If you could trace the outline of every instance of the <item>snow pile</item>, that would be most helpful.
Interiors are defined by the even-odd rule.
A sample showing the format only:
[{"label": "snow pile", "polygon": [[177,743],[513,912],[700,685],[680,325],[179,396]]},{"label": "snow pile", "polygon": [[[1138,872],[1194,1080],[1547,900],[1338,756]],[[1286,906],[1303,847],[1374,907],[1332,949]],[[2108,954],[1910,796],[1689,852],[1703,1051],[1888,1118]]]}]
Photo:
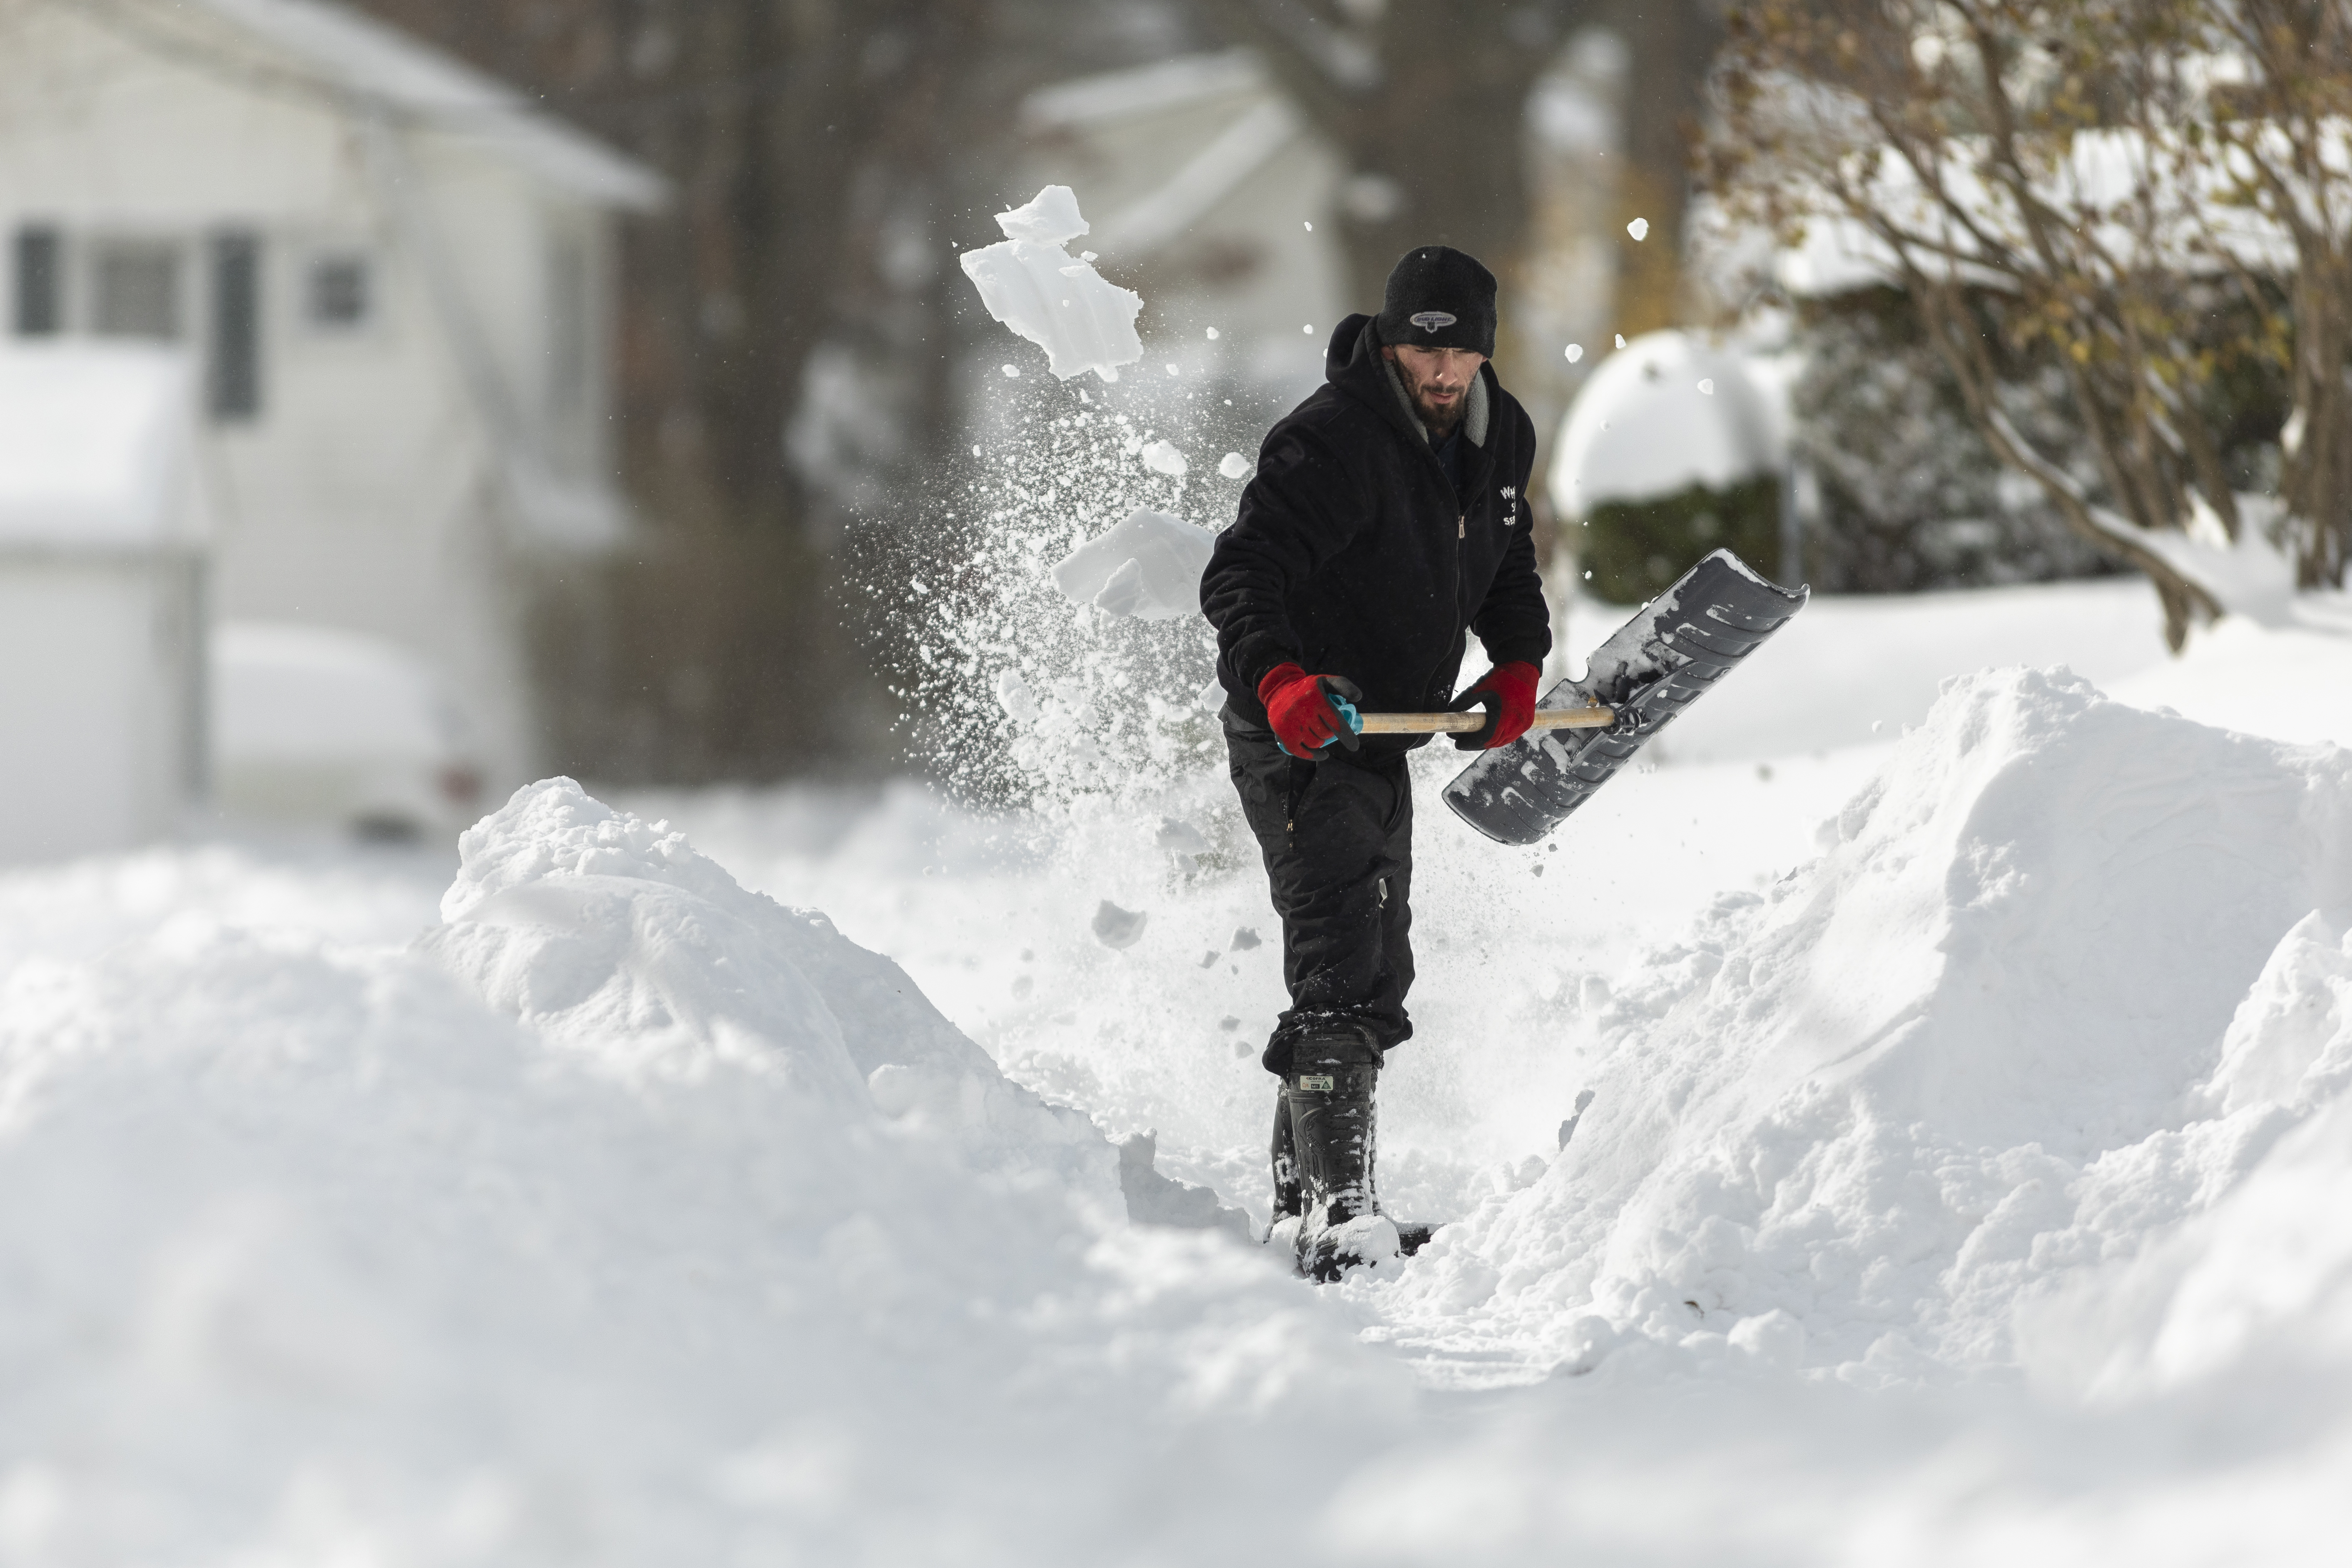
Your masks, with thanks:
[{"label": "snow pile", "polygon": [[2218,1068],[2194,1096],[2200,1120],[2186,1134],[2207,1152],[2209,1187],[2250,1164],[2252,1172],[2213,1207],[2132,1266],[2028,1319],[2028,1362],[2059,1386],[2110,1396],[2168,1387],[2254,1361],[2273,1370],[2352,1359],[2352,905],[2312,910],[2283,937],[2230,1023]]},{"label": "snow pile", "polygon": [[1115,527],[1072,552],[1051,568],[1053,584],[1067,599],[1113,615],[1154,622],[1200,615],[1200,581],[1213,547],[1214,534],[1165,513],[1139,508]]},{"label": "snow pile", "polygon": [[[1404,1385],[1256,1258],[1219,1240],[1118,1226],[1116,1158],[1086,1121],[1008,1085],[890,963],[845,942],[821,918],[746,893],[680,839],[553,782],[527,790],[469,835],[443,924],[406,953],[244,933],[191,915],[88,963],[21,963],[0,988],[0,1214],[10,1304],[0,1362],[11,1395],[0,1457],[0,1554],[13,1563],[298,1561],[554,1563],[814,1560],[1098,1561],[1132,1526],[1120,1499],[1175,1444],[1209,1488],[1276,1470],[1305,1423],[1393,1433]],[[1243,1524],[1209,1510],[1159,1526],[1178,1553],[1236,1551]]]},{"label": "snow pile", "polygon": [[[1958,679],[1874,782],[1822,829],[1822,858],[1761,894],[1725,893],[1683,943],[1653,955],[1638,983],[1604,1005],[1591,1102],[1563,1156],[1528,1190],[1493,1202],[1444,1238],[1407,1316],[1476,1301],[1496,1331],[1547,1343],[1571,1370],[1598,1364],[1626,1337],[1879,1381],[2016,1364],[2018,1311],[2214,1204],[2301,1118],[2339,1098],[2347,1066],[2333,1010],[2343,962],[2337,910],[2352,898],[2352,753],[2299,750],[2122,706],[2063,672],[2006,671]],[[2342,1282],[2341,1248],[2302,1290],[2315,1308]]]},{"label": "snow pile", "polygon": [[499,1014],[627,1079],[697,1079],[722,1061],[754,1063],[835,1109],[877,1105],[933,1145],[948,1145],[987,1167],[1045,1161],[1053,1176],[1082,1188],[1109,1173],[1108,1151],[1089,1121],[1007,1084],[988,1057],[946,1021],[892,963],[845,942],[820,912],[790,910],[744,889],[677,834],[613,812],[562,779],[528,789],[460,839],[461,869],[441,903],[444,925],[420,938],[416,947]]},{"label": "snow pile", "polygon": [[961,266],[978,289],[992,317],[1047,351],[1051,373],[1063,381],[1091,369],[1106,384],[1118,380],[1118,367],[1140,360],[1143,352],[1134,324],[1142,304],[1139,295],[1108,282],[1094,270],[1092,255],[1073,261],[1066,244],[1089,231],[1070,187],[1048,184],[1028,205],[997,215],[1007,240],[961,254]]}]

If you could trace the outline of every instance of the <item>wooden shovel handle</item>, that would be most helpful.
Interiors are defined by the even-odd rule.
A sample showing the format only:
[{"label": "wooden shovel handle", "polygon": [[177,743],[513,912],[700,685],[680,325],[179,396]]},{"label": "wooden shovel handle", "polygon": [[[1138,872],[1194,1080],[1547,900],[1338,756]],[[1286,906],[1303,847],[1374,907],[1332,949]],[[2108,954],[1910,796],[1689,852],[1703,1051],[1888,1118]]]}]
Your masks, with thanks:
[{"label": "wooden shovel handle", "polygon": [[[1374,734],[1471,732],[1484,728],[1488,716],[1481,710],[1456,712],[1427,712],[1361,713],[1362,733]],[[1556,729],[1607,728],[1616,721],[1612,708],[1598,705],[1580,708],[1537,710],[1531,729]]]}]

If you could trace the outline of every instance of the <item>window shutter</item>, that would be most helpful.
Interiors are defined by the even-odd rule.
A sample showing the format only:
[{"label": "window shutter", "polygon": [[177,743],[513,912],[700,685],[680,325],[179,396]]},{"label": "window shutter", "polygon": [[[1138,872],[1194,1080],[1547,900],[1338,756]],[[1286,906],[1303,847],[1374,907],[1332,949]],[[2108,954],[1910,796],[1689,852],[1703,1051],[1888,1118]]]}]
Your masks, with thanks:
[{"label": "window shutter", "polygon": [[242,230],[216,233],[211,240],[211,302],[207,386],[210,413],[218,420],[251,419],[258,416],[262,407],[260,279],[261,244],[258,236]]},{"label": "window shutter", "polygon": [[54,335],[63,329],[62,236],[55,227],[27,225],[19,228],[14,239],[15,331],[21,337]]}]

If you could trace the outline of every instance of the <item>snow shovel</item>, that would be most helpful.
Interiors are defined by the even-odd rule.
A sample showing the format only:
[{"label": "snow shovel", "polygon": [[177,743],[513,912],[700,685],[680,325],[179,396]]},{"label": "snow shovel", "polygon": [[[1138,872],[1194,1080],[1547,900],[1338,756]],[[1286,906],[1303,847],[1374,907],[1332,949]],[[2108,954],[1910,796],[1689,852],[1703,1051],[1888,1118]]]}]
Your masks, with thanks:
[{"label": "snow shovel", "polygon": [[[1709,554],[1612,636],[1590,658],[1584,679],[1558,682],[1541,700],[1535,727],[1520,741],[1480,753],[1443,791],[1448,805],[1469,825],[1496,842],[1520,846],[1539,842],[1600,788],[1644,742],[1740,663],[1808,603],[1810,588],[1784,589],[1762,578],[1727,549]],[[1440,721],[1430,729],[1477,729],[1486,721],[1484,713],[1411,715]],[[1377,718],[1406,717],[1364,715],[1368,731]]]}]

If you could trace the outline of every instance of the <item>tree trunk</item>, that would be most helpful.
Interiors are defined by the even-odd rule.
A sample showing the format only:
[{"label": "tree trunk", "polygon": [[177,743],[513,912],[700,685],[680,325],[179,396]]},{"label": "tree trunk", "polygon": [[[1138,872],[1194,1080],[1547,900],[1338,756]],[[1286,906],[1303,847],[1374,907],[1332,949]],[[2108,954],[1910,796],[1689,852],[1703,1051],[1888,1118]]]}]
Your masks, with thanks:
[{"label": "tree trunk", "polygon": [[[1629,338],[1685,320],[1683,266],[1692,154],[1699,133],[1703,84],[1720,27],[1687,0],[1619,0],[1613,22],[1631,47],[1630,68],[1624,86],[1622,137],[1612,236],[1616,250],[1615,330]],[[1633,240],[1627,226],[1637,219],[1648,225],[1643,239]]]},{"label": "tree trunk", "polygon": [[1532,83],[1550,63],[1551,48],[1529,45],[1527,19],[1541,10],[1512,0],[1389,0],[1370,27],[1349,33],[1323,29],[1328,47],[1315,47],[1257,0],[1202,0],[1204,9],[1234,40],[1255,47],[1286,93],[1338,153],[1345,169],[1339,227],[1352,308],[1378,310],[1388,274],[1404,251],[1418,244],[1443,243],[1476,256],[1509,288],[1518,269],[1529,228],[1525,108]]},{"label": "tree trunk", "polygon": [[2300,438],[2285,452],[2281,490],[2294,525],[2298,586],[2308,589],[2342,587],[2352,546],[2352,387],[2347,387],[2345,368],[2352,342],[2352,267],[2325,265],[2308,254],[2294,283],[2295,337],[2294,386]]},{"label": "tree trunk", "polygon": [[[1399,258],[1415,244],[1442,243],[1475,256],[1507,281],[1515,275],[1526,240],[1529,210],[1525,136],[1526,102],[1532,81],[1548,61],[1536,51],[1508,47],[1504,6],[1435,0],[1391,0],[1380,39],[1381,84],[1359,103],[1345,130],[1344,157],[1359,180],[1352,204],[1343,201],[1341,230],[1348,256],[1351,297],[1360,310],[1377,310],[1388,275]],[[1373,181],[1390,181],[1402,195],[1393,212],[1382,214]]]}]

